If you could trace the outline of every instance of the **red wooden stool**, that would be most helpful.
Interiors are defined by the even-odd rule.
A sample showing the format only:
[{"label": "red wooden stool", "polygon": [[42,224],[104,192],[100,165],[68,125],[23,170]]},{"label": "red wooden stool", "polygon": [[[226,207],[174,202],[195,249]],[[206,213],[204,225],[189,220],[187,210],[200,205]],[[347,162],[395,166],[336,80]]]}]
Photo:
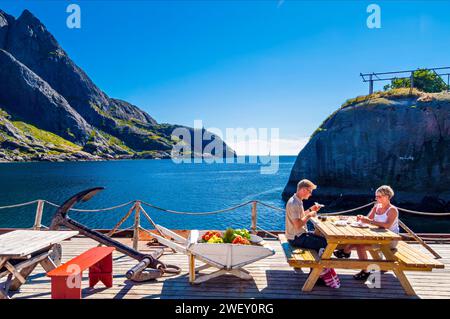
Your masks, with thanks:
[{"label": "red wooden stool", "polygon": [[52,299],[81,299],[81,290],[82,272],[88,268],[89,268],[89,287],[93,287],[100,281],[107,287],[112,287],[113,274],[112,253],[115,249],[114,247],[95,247],[74,258],[62,265],[47,273],[47,277],[51,277],[51,293]]}]

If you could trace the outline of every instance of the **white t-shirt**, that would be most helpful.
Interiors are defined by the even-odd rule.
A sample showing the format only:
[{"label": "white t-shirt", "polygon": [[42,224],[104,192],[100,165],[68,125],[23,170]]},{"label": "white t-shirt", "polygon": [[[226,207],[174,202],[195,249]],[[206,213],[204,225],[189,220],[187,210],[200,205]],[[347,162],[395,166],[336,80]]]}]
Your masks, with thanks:
[{"label": "white t-shirt", "polygon": [[286,226],[285,235],[288,240],[294,240],[296,235],[298,236],[308,231],[305,224],[303,227],[298,228],[294,225],[293,221],[304,217],[304,209],[302,200],[299,199],[295,193],[288,201],[286,205]]}]

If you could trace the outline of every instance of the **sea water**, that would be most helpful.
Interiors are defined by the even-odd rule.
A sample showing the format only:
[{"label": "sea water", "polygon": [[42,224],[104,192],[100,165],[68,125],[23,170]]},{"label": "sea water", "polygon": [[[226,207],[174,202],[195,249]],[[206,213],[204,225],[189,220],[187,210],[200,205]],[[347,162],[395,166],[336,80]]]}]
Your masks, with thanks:
[{"label": "sea water", "polygon": [[[6,163],[0,164],[0,206],[30,201],[36,199],[45,199],[54,203],[60,204],[73,194],[88,188],[101,186],[106,188],[88,202],[77,205],[76,208],[91,209],[113,206],[132,200],[141,200],[166,209],[188,212],[203,212],[219,210],[251,200],[258,200],[284,209],[281,193],[286,184],[296,156],[279,157],[279,168],[277,174],[261,174],[261,163],[252,163],[247,159],[246,163],[189,163],[177,164],[169,160],[132,160],[89,162],[58,162]],[[199,229],[235,227],[251,227],[251,204],[233,211],[212,215],[176,215],[142,206],[155,222],[170,228],[181,229]],[[70,217],[92,228],[112,228],[128,210],[128,206],[116,210],[90,213],[71,212]],[[33,226],[36,204],[23,208],[0,210],[0,228],[11,227],[29,227]],[[258,226],[269,229],[284,229],[284,213],[258,206]],[[45,205],[43,224],[49,225],[55,209],[49,205]],[[151,227],[143,216],[141,222],[144,227]],[[131,226],[133,218],[130,218],[125,227]]]},{"label": "sea water", "polygon": [[[106,188],[87,202],[78,204],[75,208],[90,209],[104,208],[135,200],[141,200],[166,209],[187,212],[204,212],[224,209],[251,200],[258,200],[276,207],[284,209],[285,204],[281,198],[282,191],[287,182],[296,158],[295,156],[281,156],[278,160],[278,171],[274,174],[261,174],[262,163],[254,163],[247,158],[245,163],[193,163],[176,164],[170,160],[131,160],[88,162],[66,162],[0,163],[0,206],[8,205],[40,199],[44,199],[57,204],[62,204],[66,199],[80,191],[93,187],[101,186]],[[178,229],[224,229],[228,227],[238,228],[251,226],[251,204],[232,211],[210,215],[185,215],[173,214],[144,206],[143,207],[155,222],[169,228]],[[102,212],[70,212],[70,217],[92,228],[112,228],[127,212],[131,204],[126,207]],[[25,228],[33,225],[36,208],[36,204],[24,208],[0,209],[0,228],[15,227]],[[450,232],[450,218],[434,218],[402,214],[401,218],[409,227],[418,232]],[[284,230],[285,218],[284,212],[274,210],[258,205],[257,225],[266,230]],[[48,226],[56,209],[45,203],[44,207],[43,224]],[[143,227],[151,228],[150,224],[142,215],[141,222]],[[123,228],[131,226],[133,222],[133,217],[123,224]],[[369,209],[356,212],[362,214],[368,213]]]}]

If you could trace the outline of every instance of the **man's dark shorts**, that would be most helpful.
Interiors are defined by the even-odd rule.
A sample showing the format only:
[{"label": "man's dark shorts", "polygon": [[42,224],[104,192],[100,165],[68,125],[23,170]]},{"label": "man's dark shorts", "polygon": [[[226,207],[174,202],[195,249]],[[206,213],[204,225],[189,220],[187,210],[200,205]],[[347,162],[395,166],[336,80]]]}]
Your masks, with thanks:
[{"label": "man's dark shorts", "polygon": [[293,246],[301,248],[310,249],[316,250],[318,253],[321,248],[325,248],[327,246],[327,242],[325,238],[321,236],[313,234],[314,233],[308,232],[295,237],[294,240],[289,240],[289,243]]}]

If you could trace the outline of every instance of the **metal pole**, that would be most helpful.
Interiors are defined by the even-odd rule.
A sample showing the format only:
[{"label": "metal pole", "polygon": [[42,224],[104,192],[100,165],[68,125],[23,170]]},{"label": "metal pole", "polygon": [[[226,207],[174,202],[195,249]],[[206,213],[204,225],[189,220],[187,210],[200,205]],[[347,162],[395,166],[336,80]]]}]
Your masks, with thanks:
[{"label": "metal pole", "polygon": [[414,73],[412,70],[410,77],[410,92],[411,94],[414,87]]},{"label": "metal pole", "polygon": [[370,74],[369,77],[369,95],[373,94],[373,82],[374,82],[372,78],[372,74]]}]

